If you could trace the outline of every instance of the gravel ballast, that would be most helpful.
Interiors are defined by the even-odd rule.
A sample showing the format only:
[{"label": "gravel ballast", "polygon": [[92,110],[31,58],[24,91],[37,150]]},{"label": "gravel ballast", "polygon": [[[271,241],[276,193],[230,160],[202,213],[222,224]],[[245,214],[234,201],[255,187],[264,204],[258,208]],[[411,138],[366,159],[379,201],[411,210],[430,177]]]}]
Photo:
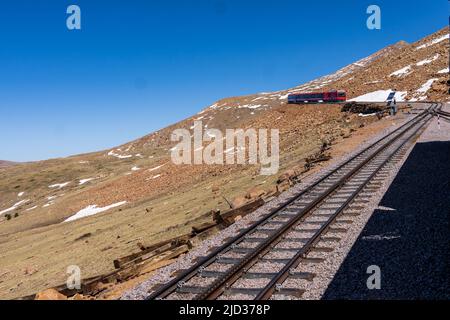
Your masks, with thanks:
[{"label": "gravel ballast", "polygon": [[[213,248],[222,244],[226,240],[233,236],[237,235],[240,230],[247,227],[268,214],[271,208],[275,207],[281,202],[298,193],[312,183],[364,148],[367,144],[375,141],[384,135],[394,130],[411,118],[409,117],[401,121],[395,126],[390,127],[360,146],[361,147],[349,154],[345,157],[334,161],[329,167],[323,169],[319,172],[304,179],[303,182],[295,186],[253,213],[224,230],[214,237],[205,241],[192,251],[178,259],[175,263],[159,270],[149,279],[123,295],[121,299],[142,299],[149,295],[149,290],[156,285],[170,281],[173,272],[190,267],[196,258],[207,255]],[[345,225],[349,230],[347,235],[340,241],[336,250],[327,254],[328,258],[325,262],[318,264],[306,265],[309,272],[322,273],[309,283],[310,287],[303,298],[312,299],[319,299],[332,279],[335,273],[370,216],[372,209],[356,218],[352,218],[353,223]],[[270,272],[269,263],[265,269]],[[345,217],[344,220],[350,220]],[[373,206],[377,206],[374,202]]]},{"label": "gravel ballast", "polygon": [[[450,123],[441,120],[439,127],[436,117],[421,136],[409,156],[371,215],[371,217],[330,284],[323,297],[325,299],[450,299],[450,235],[449,231],[450,207]],[[381,273],[381,289],[368,290],[366,283],[368,277],[367,268],[372,265],[379,266]]]}]

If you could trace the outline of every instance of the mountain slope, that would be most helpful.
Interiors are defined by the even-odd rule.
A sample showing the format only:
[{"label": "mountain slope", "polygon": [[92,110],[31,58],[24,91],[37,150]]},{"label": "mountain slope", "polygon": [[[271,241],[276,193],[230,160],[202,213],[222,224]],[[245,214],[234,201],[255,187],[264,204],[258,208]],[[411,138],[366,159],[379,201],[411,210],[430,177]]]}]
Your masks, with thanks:
[{"label": "mountain slope", "polygon": [[[379,121],[374,117],[363,117],[342,113],[339,105],[296,106],[286,104],[287,94],[295,92],[336,89],[346,89],[350,98],[355,98],[381,90],[398,89],[404,99],[448,101],[446,82],[448,77],[448,32],[447,28],[413,44],[400,42],[339,70],[335,73],[287,90],[222,99],[192,117],[114,149],[60,159],[55,159],[0,168],[0,265],[7,270],[6,274],[0,272],[0,278],[10,290],[0,289],[0,297],[16,297],[65,281],[65,268],[70,264],[81,265],[85,277],[110,270],[112,260],[135,249],[137,241],[149,243],[189,231],[196,219],[208,211],[217,208],[225,210],[228,204],[222,198],[233,199],[254,186],[268,190],[273,187],[279,175],[259,176],[259,166],[220,165],[176,165],[171,162],[170,149],[176,144],[169,139],[174,129],[183,128],[191,130],[195,120],[202,121],[203,128],[216,128],[222,130],[229,128],[271,128],[280,130],[280,173],[295,166],[302,166],[308,156],[316,152],[325,142],[333,144],[331,152],[335,156],[341,155],[374,133],[392,124],[396,119],[384,119]],[[77,214],[88,217],[69,222],[63,222]],[[6,214],[18,215],[10,220],[6,220]],[[79,240],[83,235],[89,235],[86,240]],[[18,279],[24,283],[18,286]]]},{"label": "mountain slope", "polygon": [[3,168],[14,165],[16,163],[9,161],[0,160],[0,168]]}]

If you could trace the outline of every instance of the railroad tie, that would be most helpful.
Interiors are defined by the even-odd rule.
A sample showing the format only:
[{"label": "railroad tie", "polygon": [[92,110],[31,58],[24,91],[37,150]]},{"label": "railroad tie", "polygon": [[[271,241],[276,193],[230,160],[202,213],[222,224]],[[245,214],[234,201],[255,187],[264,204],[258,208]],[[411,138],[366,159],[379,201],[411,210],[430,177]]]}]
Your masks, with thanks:
[{"label": "railroad tie", "polygon": [[314,247],[310,249],[310,252],[321,253],[326,253],[333,252],[334,250],[333,248],[327,247]]},{"label": "railroad tie", "polygon": [[325,236],[321,237],[321,240],[327,242],[340,242],[342,239],[338,237],[330,236]]},{"label": "railroad tie", "polygon": [[275,294],[283,296],[292,296],[297,298],[301,298],[305,292],[307,290],[295,288],[281,288],[276,290]]}]

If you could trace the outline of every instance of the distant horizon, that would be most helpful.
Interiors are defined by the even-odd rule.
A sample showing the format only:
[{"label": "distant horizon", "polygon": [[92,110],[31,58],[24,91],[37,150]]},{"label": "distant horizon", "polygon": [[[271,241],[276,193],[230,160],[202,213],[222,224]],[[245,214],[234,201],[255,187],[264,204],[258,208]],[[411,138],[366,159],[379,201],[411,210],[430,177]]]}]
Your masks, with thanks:
[{"label": "distant horizon", "polygon": [[[140,136],[135,138],[106,148],[95,150],[80,153],[76,154],[70,154],[63,156],[53,158],[33,160],[19,161],[13,161],[5,159],[0,159],[0,161],[9,162],[9,163],[18,164],[29,163],[43,161],[63,158],[67,158],[77,156],[99,152],[105,151],[133,141],[142,137],[144,137]],[[172,122],[174,123],[170,123],[164,127],[159,128],[145,134],[144,136],[153,133],[165,128],[166,127],[174,124],[177,122]],[[399,42],[403,41],[405,40],[398,40],[398,41],[377,50],[372,53],[372,54],[389,46],[394,45]],[[330,73],[333,73],[349,65],[343,65],[337,69]],[[306,82],[312,81],[326,75],[323,75],[316,78],[305,81]],[[222,97],[215,101],[210,104],[211,106],[214,102],[223,99],[228,97]],[[419,39],[411,42],[406,42],[409,44],[416,43],[414,42],[421,40]],[[445,26],[435,31],[437,32],[447,27]],[[289,89],[288,87],[284,89],[278,89],[273,91]],[[205,108],[200,108],[197,112],[202,111],[200,110]],[[301,86],[301,83],[297,84]],[[262,91],[257,93],[263,93]],[[236,95],[232,97],[237,97]],[[253,94],[257,94],[256,92]],[[253,93],[249,93],[249,95],[251,94]],[[193,114],[189,116],[193,116]],[[360,58],[363,59],[364,57]]]},{"label": "distant horizon", "polygon": [[[3,131],[0,147],[0,160],[15,162],[31,162],[72,156],[106,150],[134,140],[191,116],[222,98],[288,89],[328,74],[400,41],[415,42],[448,26],[448,3],[425,3],[418,1],[377,1],[382,10],[382,29],[372,31],[365,28],[367,1],[341,4],[337,8],[330,0],[312,4],[302,4],[292,0],[266,1],[263,6],[251,0],[238,3],[225,0],[213,1],[199,0],[191,4],[175,1],[127,5],[118,1],[73,1],[81,7],[82,29],[69,31],[65,25],[67,2],[56,4],[49,0],[36,3],[29,0],[21,0],[3,5],[0,15],[0,37],[5,46],[0,52],[1,85],[0,99],[4,116],[0,120]],[[296,20],[288,18],[292,12],[300,12]],[[303,12],[321,12],[319,18]],[[331,5],[334,10],[323,10]]]}]

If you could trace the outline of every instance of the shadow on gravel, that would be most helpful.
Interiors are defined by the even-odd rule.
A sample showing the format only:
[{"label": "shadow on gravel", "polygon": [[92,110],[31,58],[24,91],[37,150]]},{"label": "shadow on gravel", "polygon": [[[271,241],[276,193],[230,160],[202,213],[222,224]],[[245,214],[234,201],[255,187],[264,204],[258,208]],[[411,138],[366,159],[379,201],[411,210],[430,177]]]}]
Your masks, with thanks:
[{"label": "shadow on gravel", "polygon": [[[450,299],[450,228],[449,224],[450,210],[450,142],[428,142],[417,144],[380,203],[380,207],[375,211],[338,271],[324,295],[323,299]],[[366,283],[368,278],[367,269],[371,265],[378,265],[381,270],[381,290],[368,290]]]}]

